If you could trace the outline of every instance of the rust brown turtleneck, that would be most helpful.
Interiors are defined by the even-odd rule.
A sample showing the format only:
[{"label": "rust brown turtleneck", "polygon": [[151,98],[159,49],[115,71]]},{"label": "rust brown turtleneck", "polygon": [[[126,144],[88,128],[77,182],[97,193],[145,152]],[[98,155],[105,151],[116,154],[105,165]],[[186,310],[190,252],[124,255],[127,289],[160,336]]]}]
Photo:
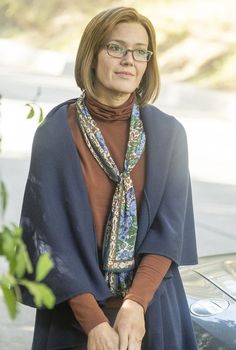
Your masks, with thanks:
[{"label": "rust brown turtleneck", "polygon": [[[104,229],[110,210],[112,199],[116,185],[105,173],[99,165],[89,150],[78,125],[76,107],[75,103],[68,106],[68,122],[80,157],[82,170],[88,193],[88,196],[94,220],[100,264],[101,262],[101,252],[104,233]],[[128,142],[130,117],[135,98],[135,94],[131,94],[129,98],[125,103],[118,107],[112,107],[105,105],[86,95],[85,103],[91,115],[96,122],[102,133],[110,153],[120,172],[123,171],[124,161]],[[136,273],[131,287],[125,299],[131,299],[142,305],[145,311],[148,304],[170,266],[171,260],[165,257],[156,255],[146,254],[143,257]],[[69,303],[76,318],[80,323],[86,334],[94,327],[102,322],[109,322],[92,294],[88,293],[84,293],[76,296],[70,299]],[[144,152],[136,165],[131,172],[131,176],[134,186],[138,210],[139,215],[145,178],[145,164],[146,158]],[[120,307],[124,300],[113,297],[107,300],[106,307]]]}]

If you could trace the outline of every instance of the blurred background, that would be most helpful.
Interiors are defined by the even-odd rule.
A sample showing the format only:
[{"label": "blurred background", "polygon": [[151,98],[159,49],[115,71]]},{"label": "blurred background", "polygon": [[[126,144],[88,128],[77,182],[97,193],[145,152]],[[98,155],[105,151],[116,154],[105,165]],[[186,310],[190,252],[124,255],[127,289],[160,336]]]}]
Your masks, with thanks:
[{"label": "blurred background", "polygon": [[[89,20],[101,10],[116,6],[133,6],[151,20],[156,30],[158,46],[158,55],[161,78],[161,93],[155,104],[166,113],[174,115],[185,127],[188,138],[190,171],[192,180],[198,250],[200,257],[210,255],[235,252],[236,242],[236,101],[236,0],[205,0],[127,1],[89,0],[85,1],[73,0],[0,0],[0,92],[1,96],[0,127],[1,146],[0,161],[0,176],[7,186],[9,201],[4,221],[18,223],[19,219],[24,188],[28,171],[32,140],[38,122],[36,118],[25,120],[29,109],[24,104],[35,102],[43,108],[45,114],[56,104],[79,95],[73,76],[74,62],[81,34]],[[23,350],[30,349],[33,327],[34,311],[24,306],[17,320],[13,322],[9,320],[4,306],[0,301],[0,349]],[[0,260],[0,273],[4,271],[4,261]]]}]

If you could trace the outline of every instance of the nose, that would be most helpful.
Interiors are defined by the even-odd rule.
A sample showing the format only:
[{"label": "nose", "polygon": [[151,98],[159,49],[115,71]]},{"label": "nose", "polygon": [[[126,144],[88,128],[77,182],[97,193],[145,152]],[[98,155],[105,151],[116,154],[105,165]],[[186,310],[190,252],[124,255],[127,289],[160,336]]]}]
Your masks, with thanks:
[{"label": "nose", "polygon": [[134,65],[134,63],[133,52],[128,50],[127,50],[126,54],[122,57],[121,63],[125,64],[126,65]]}]

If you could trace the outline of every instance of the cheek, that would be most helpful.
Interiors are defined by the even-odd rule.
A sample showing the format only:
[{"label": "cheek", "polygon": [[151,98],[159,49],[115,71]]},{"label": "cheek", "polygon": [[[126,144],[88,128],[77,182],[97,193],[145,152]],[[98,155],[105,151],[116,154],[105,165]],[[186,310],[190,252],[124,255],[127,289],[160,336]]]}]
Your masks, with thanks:
[{"label": "cheek", "polygon": [[97,78],[102,80],[107,79],[110,75],[112,71],[112,65],[110,61],[109,63],[109,59],[105,59],[103,56],[102,58],[98,58],[96,67],[95,72]]},{"label": "cheek", "polygon": [[103,53],[99,53],[96,61],[95,72],[96,77],[99,77],[103,75],[104,73],[104,58],[102,54]]},{"label": "cheek", "polygon": [[141,80],[147,68],[147,64],[140,66],[138,70],[138,74],[139,80]]}]

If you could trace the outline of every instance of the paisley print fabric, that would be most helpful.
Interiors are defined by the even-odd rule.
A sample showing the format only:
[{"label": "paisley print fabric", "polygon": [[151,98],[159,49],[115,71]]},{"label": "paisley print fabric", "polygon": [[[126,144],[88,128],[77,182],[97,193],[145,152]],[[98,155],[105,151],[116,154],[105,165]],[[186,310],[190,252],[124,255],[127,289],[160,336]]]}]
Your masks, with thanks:
[{"label": "paisley print fabric", "polygon": [[91,152],[99,164],[109,177],[113,181],[117,183],[116,189],[113,197],[111,209],[105,230],[103,249],[103,266],[105,278],[112,293],[116,296],[125,296],[132,282],[133,277],[134,259],[134,252],[138,226],[137,225],[137,207],[134,189],[130,173],[140,158],[144,150],[146,139],[140,115],[139,107],[135,102],[133,106],[130,121],[130,127],[128,144],[124,164],[124,171],[120,173],[116,165],[109,152],[102,134],[95,121],[91,116],[84,102],[85,94],[83,93],[77,100],[76,106],[77,110],[78,121],[86,143]]}]

